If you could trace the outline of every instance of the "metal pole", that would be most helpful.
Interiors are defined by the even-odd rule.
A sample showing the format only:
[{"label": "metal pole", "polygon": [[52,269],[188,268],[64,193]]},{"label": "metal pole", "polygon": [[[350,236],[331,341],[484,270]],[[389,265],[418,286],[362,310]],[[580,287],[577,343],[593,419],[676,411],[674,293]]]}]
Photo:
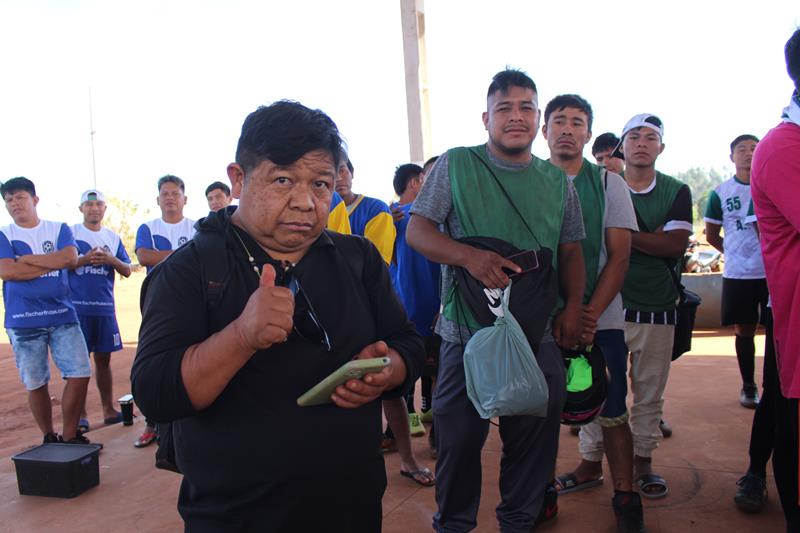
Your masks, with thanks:
[{"label": "metal pole", "polygon": [[94,137],[95,131],[93,125],[92,95],[91,88],[89,86],[89,107],[90,129],[91,151],[92,157],[93,179],[93,188],[97,189],[97,180],[96,171],[95,156]]}]

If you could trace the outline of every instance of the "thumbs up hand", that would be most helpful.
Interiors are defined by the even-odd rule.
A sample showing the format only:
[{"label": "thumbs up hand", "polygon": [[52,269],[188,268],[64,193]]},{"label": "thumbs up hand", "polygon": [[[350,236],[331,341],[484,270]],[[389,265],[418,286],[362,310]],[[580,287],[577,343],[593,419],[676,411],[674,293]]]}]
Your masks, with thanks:
[{"label": "thumbs up hand", "polygon": [[271,265],[267,264],[263,267],[259,282],[259,286],[249,299],[243,311],[234,323],[242,343],[254,351],[267,348],[276,343],[286,342],[293,327],[294,296],[288,288],[275,286],[276,273]]}]

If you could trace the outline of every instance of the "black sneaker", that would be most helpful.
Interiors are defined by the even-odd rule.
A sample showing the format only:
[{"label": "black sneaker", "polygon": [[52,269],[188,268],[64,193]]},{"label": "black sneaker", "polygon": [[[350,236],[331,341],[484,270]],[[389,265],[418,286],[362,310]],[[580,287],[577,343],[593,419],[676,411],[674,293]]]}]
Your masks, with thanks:
[{"label": "black sneaker", "polygon": [[75,438],[62,442],[69,444],[78,444],[89,445],[94,446],[100,449],[103,449],[103,444],[99,443],[92,443],[81,431],[77,431]]},{"label": "black sneaker", "polygon": [[44,435],[43,440],[43,444],[54,443],[59,443],[63,442],[61,436],[56,433],[52,432]]},{"label": "black sneaker", "polygon": [[533,531],[544,522],[554,519],[558,513],[558,505],[557,500],[558,496],[558,492],[555,487],[555,482],[550,482],[545,491],[541,509],[534,524]]},{"label": "black sneaker", "polygon": [[747,384],[742,387],[740,395],[740,403],[743,407],[751,409],[755,409],[759,403],[759,399],[756,385],[747,385]]},{"label": "black sneaker", "polygon": [[736,493],[734,499],[736,506],[741,510],[748,513],[755,513],[761,510],[768,497],[765,478],[750,472],[748,472],[736,482],[739,487]]},{"label": "black sneaker", "polygon": [[617,526],[616,533],[646,533],[643,517],[643,509],[640,495],[635,492],[629,492],[615,491],[615,495],[612,499],[612,505],[616,520]]}]

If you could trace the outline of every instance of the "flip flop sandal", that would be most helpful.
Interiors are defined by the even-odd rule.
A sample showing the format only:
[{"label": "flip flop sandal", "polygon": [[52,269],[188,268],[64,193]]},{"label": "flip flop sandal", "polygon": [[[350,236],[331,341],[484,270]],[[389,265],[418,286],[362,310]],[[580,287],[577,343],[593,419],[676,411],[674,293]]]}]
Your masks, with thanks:
[{"label": "flip flop sandal", "polygon": [[86,433],[90,431],[90,425],[88,420],[84,418],[81,418],[78,423],[77,429],[82,433]]},{"label": "flip flop sandal", "polygon": [[119,423],[123,421],[122,413],[117,413],[115,416],[109,417],[104,418],[104,424],[107,425],[111,425]]},{"label": "flip flop sandal", "polygon": [[411,479],[420,485],[426,487],[430,487],[435,485],[435,478],[433,474],[429,469],[425,467],[415,471],[405,471],[401,470],[400,473],[402,476],[407,477]]},{"label": "flip flop sandal", "polygon": [[[653,473],[643,474],[636,479],[636,484],[639,489],[640,496],[650,499],[659,499],[665,497],[669,490],[666,482],[663,477]],[[652,491],[646,490],[653,487],[661,487],[662,490]]]},{"label": "flip flop sandal", "polygon": [[150,445],[156,440],[157,436],[157,432],[145,432],[134,442],[134,446],[138,448],[142,448]]},{"label": "flip flop sandal", "polygon": [[575,474],[573,472],[559,476],[557,476],[555,482],[556,490],[560,495],[596,487],[603,484],[603,475],[596,479],[589,480],[579,483]]}]

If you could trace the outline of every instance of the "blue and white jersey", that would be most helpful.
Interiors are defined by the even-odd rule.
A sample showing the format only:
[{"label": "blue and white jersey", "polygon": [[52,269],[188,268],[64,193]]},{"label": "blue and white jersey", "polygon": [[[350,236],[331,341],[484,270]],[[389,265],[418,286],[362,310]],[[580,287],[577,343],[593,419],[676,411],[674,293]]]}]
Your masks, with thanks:
[{"label": "blue and white jersey", "polygon": [[[5,310],[5,328],[29,328],[48,327],[77,322],[77,315],[70,299],[67,269],[61,269],[48,272],[34,279],[23,281],[3,281],[3,291]],[[32,228],[23,228],[13,223],[0,229],[0,259],[15,259],[23,255],[55,253],[69,246],[76,246],[72,231],[65,223],[41,220],[37,226]]]},{"label": "blue and white jersey", "polygon": [[[196,221],[186,218],[177,223],[167,223],[163,219],[159,218],[140,225],[137,231],[135,250],[142,248],[161,251],[171,251],[176,249],[192,239],[195,233],[194,225]],[[150,267],[147,268],[149,273]]]},{"label": "blue and white jersey", "polygon": [[[86,264],[69,272],[69,283],[73,305],[79,315],[96,316],[113,316],[115,312],[114,292],[115,270],[112,265],[94,265]],[[98,231],[94,231],[81,224],[76,224],[72,228],[78,250],[79,256],[83,256],[95,248],[101,248],[112,253],[121,261],[125,263],[131,263],[130,259],[119,236],[109,229],[103,228]]]}]

